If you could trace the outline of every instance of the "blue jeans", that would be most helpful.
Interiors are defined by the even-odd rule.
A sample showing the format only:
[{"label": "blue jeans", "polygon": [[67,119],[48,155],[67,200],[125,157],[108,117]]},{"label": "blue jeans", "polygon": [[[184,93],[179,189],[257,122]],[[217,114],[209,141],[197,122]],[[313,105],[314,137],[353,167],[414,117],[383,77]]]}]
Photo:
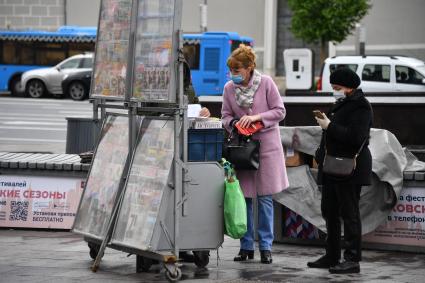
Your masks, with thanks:
[{"label": "blue jeans", "polygon": [[[266,196],[257,196],[258,204],[258,229],[259,247],[260,251],[265,250],[271,251],[273,240],[273,204],[272,195]],[[247,207],[247,230],[246,234],[242,237],[240,241],[241,245],[241,249],[248,250],[255,250],[255,244],[254,242],[255,238],[254,223],[253,206],[253,198],[245,198]]]}]

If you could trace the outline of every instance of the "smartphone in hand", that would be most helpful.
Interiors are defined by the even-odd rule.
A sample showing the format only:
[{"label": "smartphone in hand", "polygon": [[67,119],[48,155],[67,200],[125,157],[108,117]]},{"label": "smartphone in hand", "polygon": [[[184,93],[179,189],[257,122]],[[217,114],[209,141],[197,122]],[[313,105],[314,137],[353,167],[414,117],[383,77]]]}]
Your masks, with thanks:
[{"label": "smartphone in hand", "polygon": [[324,114],[319,110],[313,110],[313,115],[318,118],[320,119],[324,119]]}]

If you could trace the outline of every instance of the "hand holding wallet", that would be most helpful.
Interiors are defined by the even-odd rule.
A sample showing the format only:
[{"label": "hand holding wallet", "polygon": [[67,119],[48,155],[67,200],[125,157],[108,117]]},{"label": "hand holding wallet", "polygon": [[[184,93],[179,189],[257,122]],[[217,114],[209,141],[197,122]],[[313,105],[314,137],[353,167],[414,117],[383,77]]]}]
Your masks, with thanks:
[{"label": "hand holding wallet", "polygon": [[248,127],[241,127],[237,122],[235,126],[237,129],[239,134],[246,136],[250,136],[262,129],[264,126],[262,122],[260,121],[256,121],[258,122],[250,123],[252,124]]}]

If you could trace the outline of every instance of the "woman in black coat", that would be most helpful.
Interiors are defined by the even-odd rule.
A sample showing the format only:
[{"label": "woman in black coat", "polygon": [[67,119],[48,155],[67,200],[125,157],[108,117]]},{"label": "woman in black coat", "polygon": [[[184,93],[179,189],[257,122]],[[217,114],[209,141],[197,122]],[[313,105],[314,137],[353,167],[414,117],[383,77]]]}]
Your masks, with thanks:
[{"label": "woman in black coat", "polygon": [[[323,131],[321,143],[315,158],[319,165],[319,185],[322,185],[322,200],[321,205],[322,215],[326,222],[327,231],[326,248],[326,254],[317,260],[306,264],[312,268],[327,268],[332,273],[360,273],[361,247],[361,222],[359,210],[359,203],[361,187],[371,183],[372,173],[372,160],[368,145],[373,116],[371,105],[365,97],[361,89],[356,89],[360,84],[360,79],[357,74],[349,69],[339,69],[331,74],[330,81],[335,92],[343,93],[343,98],[338,99],[327,115],[323,114],[323,118],[315,117]],[[323,173],[322,169],[325,152],[332,156],[353,158],[360,149],[360,152],[356,160],[356,167],[353,174],[349,177],[339,178]],[[341,252],[341,225],[340,218],[344,224],[344,240],[345,246],[344,261],[340,262]]]}]

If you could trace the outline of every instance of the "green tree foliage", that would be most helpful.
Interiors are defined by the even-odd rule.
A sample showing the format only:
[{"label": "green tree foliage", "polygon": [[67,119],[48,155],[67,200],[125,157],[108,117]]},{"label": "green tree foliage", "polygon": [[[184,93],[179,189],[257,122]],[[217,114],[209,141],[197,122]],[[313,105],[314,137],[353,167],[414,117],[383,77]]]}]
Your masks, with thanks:
[{"label": "green tree foliage", "polygon": [[293,13],[291,30],[295,37],[299,38],[308,43],[321,43],[321,59],[324,60],[325,51],[327,42],[331,41],[337,43],[341,42],[354,31],[355,24],[359,22],[367,13],[370,6],[368,0],[288,0],[288,4]]}]

